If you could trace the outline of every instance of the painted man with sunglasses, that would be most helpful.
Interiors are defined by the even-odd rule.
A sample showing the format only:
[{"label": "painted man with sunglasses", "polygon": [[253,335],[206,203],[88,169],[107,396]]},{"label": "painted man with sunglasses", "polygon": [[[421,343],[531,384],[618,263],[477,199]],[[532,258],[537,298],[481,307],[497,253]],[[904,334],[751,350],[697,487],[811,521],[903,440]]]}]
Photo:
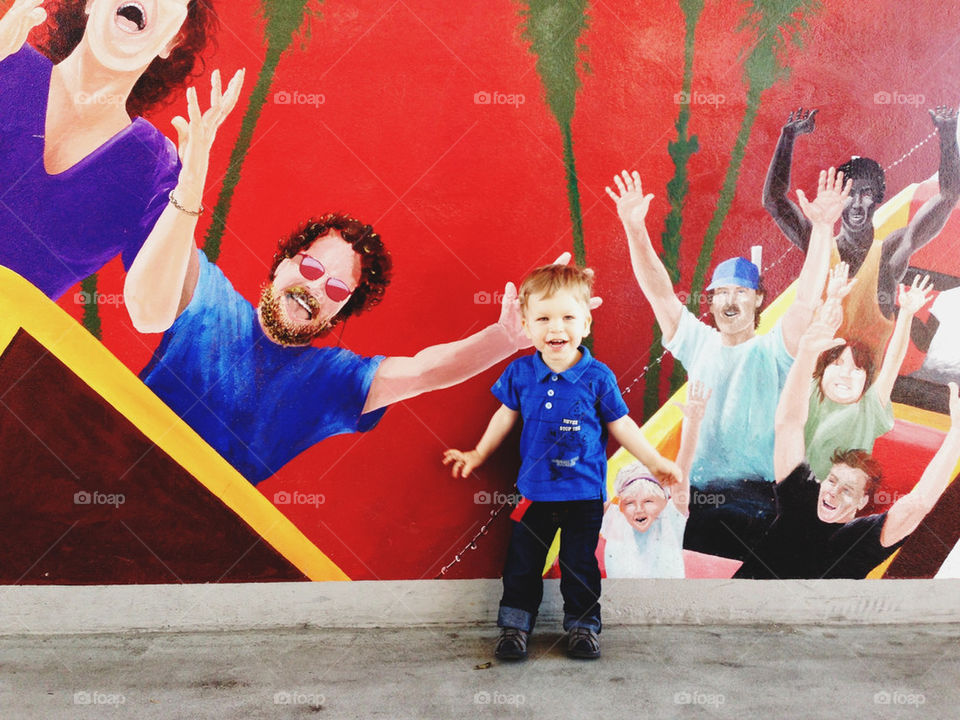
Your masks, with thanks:
[{"label": "painted man with sunglasses", "polygon": [[529,345],[522,332],[515,286],[507,283],[499,321],[461,340],[424,349],[412,357],[362,357],[340,347],[314,347],[309,343],[349,316],[378,304],[390,280],[391,258],[371,226],[342,215],[330,214],[305,224],[280,243],[269,278],[256,308],[238,293],[217,266],[191,243],[188,258],[177,259],[178,247],[155,255],[157,266],[149,288],[135,288],[143,314],[130,313],[138,327],[167,329],[153,359],[140,375],[147,385],[254,485],[271,476],[296,455],[331,435],[370,430],[377,424],[387,405],[433,390],[458,384]]}]

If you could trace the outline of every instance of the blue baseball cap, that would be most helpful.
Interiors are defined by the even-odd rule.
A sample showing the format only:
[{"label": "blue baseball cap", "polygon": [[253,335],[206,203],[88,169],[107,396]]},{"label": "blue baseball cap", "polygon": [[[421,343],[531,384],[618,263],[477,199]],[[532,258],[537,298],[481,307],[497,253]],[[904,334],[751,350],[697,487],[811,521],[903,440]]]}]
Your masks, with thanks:
[{"label": "blue baseball cap", "polygon": [[724,261],[717,265],[713,273],[710,285],[705,289],[709,291],[724,286],[737,286],[757,290],[759,283],[759,270],[754,263],[741,257],[736,257]]}]

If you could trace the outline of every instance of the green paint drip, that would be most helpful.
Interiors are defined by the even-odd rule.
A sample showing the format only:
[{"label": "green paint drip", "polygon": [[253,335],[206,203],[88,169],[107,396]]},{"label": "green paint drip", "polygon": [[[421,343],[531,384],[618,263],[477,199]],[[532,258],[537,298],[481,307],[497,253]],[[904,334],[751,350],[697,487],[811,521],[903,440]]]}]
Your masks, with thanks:
[{"label": "green paint drip", "polygon": [[572,130],[569,125],[563,125],[561,129],[563,141],[563,155],[566,177],[568,201],[571,216],[574,254],[576,264],[581,267],[586,267],[586,257],[582,219],[581,207],[575,163],[575,159],[573,145]]},{"label": "green paint drip", "polygon": [[657,410],[661,404],[659,393],[659,381],[661,364],[658,360],[663,352],[662,339],[662,330],[658,324],[654,324],[653,331],[653,336],[648,357],[648,364],[645,377],[646,381],[643,402],[642,417],[644,421],[650,418]]},{"label": "green paint drip", "polygon": [[574,113],[576,93],[581,85],[578,68],[585,50],[580,41],[580,37],[589,24],[586,12],[586,0],[531,0],[525,3],[521,15],[524,19],[523,37],[531,43],[531,52],[537,56],[536,69],[545,87],[547,103],[561,127],[570,124]]},{"label": "green paint drip", "polygon": [[95,273],[81,281],[80,287],[84,304],[82,316],[82,324],[97,340],[102,340],[102,325],[99,312],[98,293],[98,275]]},{"label": "green paint drip", "polygon": [[[531,51],[536,57],[536,69],[545,89],[547,103],[558,124],[561,134],[569,210],[571,218],[575,263],[581,267],[587,266],[581,203],[576,172],[572,125],[577,92],[582,85],[578,71],[586,49],[579,40],[589,21],[586,11],[586,0],[531,0],[524,4],[520,14],[524,21],[522,31],[523,37],[531,43]],[[592,349],[593,340],[591,335],[583,343]]]},{"label": "green paint drip", "polygon": [[[681,0],[680,6],[685,18],[684,67],[681,91],[682,98],[676,122],[677,139],[668,144],[668,151],[675,168],[674,177],[667,183],[666,190],[670,209],[666,218],[664,231],[661,236],[663,252],[662,259],[672,282],[676,285],[681,281],[680,256],[682,236],[683,207],[689,190],[688,166],[690,157],[699,150],[698,138],[689,134],[689,125],[691,114],[689,99],[692,93],[693,65],[695,46],[695,31],[704,7],[704,0]],[[647,372],[644,399],[644,418],[648,417],[660,406],[661,364],[651,364]],[[684,373],[679,363],[675,363],[670,379],[670,395],[681,384]],[[650,358],[658,358],[662,353],[662,330],[656,325]]]},{"label": "green paint drip", "polygon": [[303,46],[310,35],[310,18],[319,15],[316,11],[307,7],[309,0],[261,0],[261,11],[265,21],[264,33],[266,48],[265,60],[260,70],[241,124],[241,129],[232,151],[228,168],[217,202],[213,210],[211,225],[206,235],[203,250],[212,263],[217,261],[221,250],[222,240],[234,193],[241,178],[243,164],[250,147],[262,111],[268,99],[280,59],[293,42],[295,33],[303,26],[306,18]]},{"label": "green paint drip", "polygon": [[702,244],[691,285],[691,293],[688,305],[692,312],[699,312],[699,297],[703,289],[707,266],[711,260],[716,240],[728,214],[735,194],[746,146],[759,110],[762,94],[779,80],[789,76],[785,55],[786,46],[789,42],[802,47],[800,32],[808,26],[805,16],[822,6],[819,0],[751,0],[745,3],[747,14],[739,29],[751,29],[756,40],[745,59],[744,69],[747,85],[747,106],[739,129],[716,207]]}]

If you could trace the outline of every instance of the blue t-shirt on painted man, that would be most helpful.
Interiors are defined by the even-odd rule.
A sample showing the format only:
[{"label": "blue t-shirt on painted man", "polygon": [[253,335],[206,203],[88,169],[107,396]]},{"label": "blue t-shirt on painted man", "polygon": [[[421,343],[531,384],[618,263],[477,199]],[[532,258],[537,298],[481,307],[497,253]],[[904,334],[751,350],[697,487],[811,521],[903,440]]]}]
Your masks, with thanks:
[{"label": "blue t-shirt on painted man", "polygon": [[521,448],[522,462],[517,484],[522,496],[533,501],[561,501],[606,499],[606,446],[608,434],[606,424],[627,415],[629,411],[621,395],[613,372],[601,362],[594,359],[587,348],[579,347],[582,356],[575,366],[556,374],[543,361],[539,352],[513,360],[493,386],[492,393],[507,407],[520,413],[522,420]]},{"label": "blue t-shirt on painted man", "polygon": [[371,430],[386,410],[362,413],[370,387],[383,356],[366,358],[340,348],[282,347],[269,340],[261,328],[255,308],[235,290],[219,268],[199,250],[200,274],[191,302],[165,334],[150,363],[141,373],[141,379],[175,412],[254,485],[267,478],[301,452],[331,435]]}]

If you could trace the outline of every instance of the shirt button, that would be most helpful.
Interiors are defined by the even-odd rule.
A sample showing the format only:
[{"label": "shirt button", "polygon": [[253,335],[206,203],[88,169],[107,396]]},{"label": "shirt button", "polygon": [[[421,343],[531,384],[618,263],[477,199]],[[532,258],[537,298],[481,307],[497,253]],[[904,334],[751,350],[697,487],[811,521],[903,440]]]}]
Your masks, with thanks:
[{"label": "shirt button", "polygon": [[551,381],[556,381],[558,380],[558,376],[556,375],[552,375],[551,377]]},{"label": "shirt button", "polygon": [[553,406],[551,402],[546,402],[545,404],[545,408],[549,410],[550,408],[551,410]]},{"label": "shirt button", "polygon": [[547,393],[551,397],[555,395],[555,391],[553,389],[549,389]]}]

